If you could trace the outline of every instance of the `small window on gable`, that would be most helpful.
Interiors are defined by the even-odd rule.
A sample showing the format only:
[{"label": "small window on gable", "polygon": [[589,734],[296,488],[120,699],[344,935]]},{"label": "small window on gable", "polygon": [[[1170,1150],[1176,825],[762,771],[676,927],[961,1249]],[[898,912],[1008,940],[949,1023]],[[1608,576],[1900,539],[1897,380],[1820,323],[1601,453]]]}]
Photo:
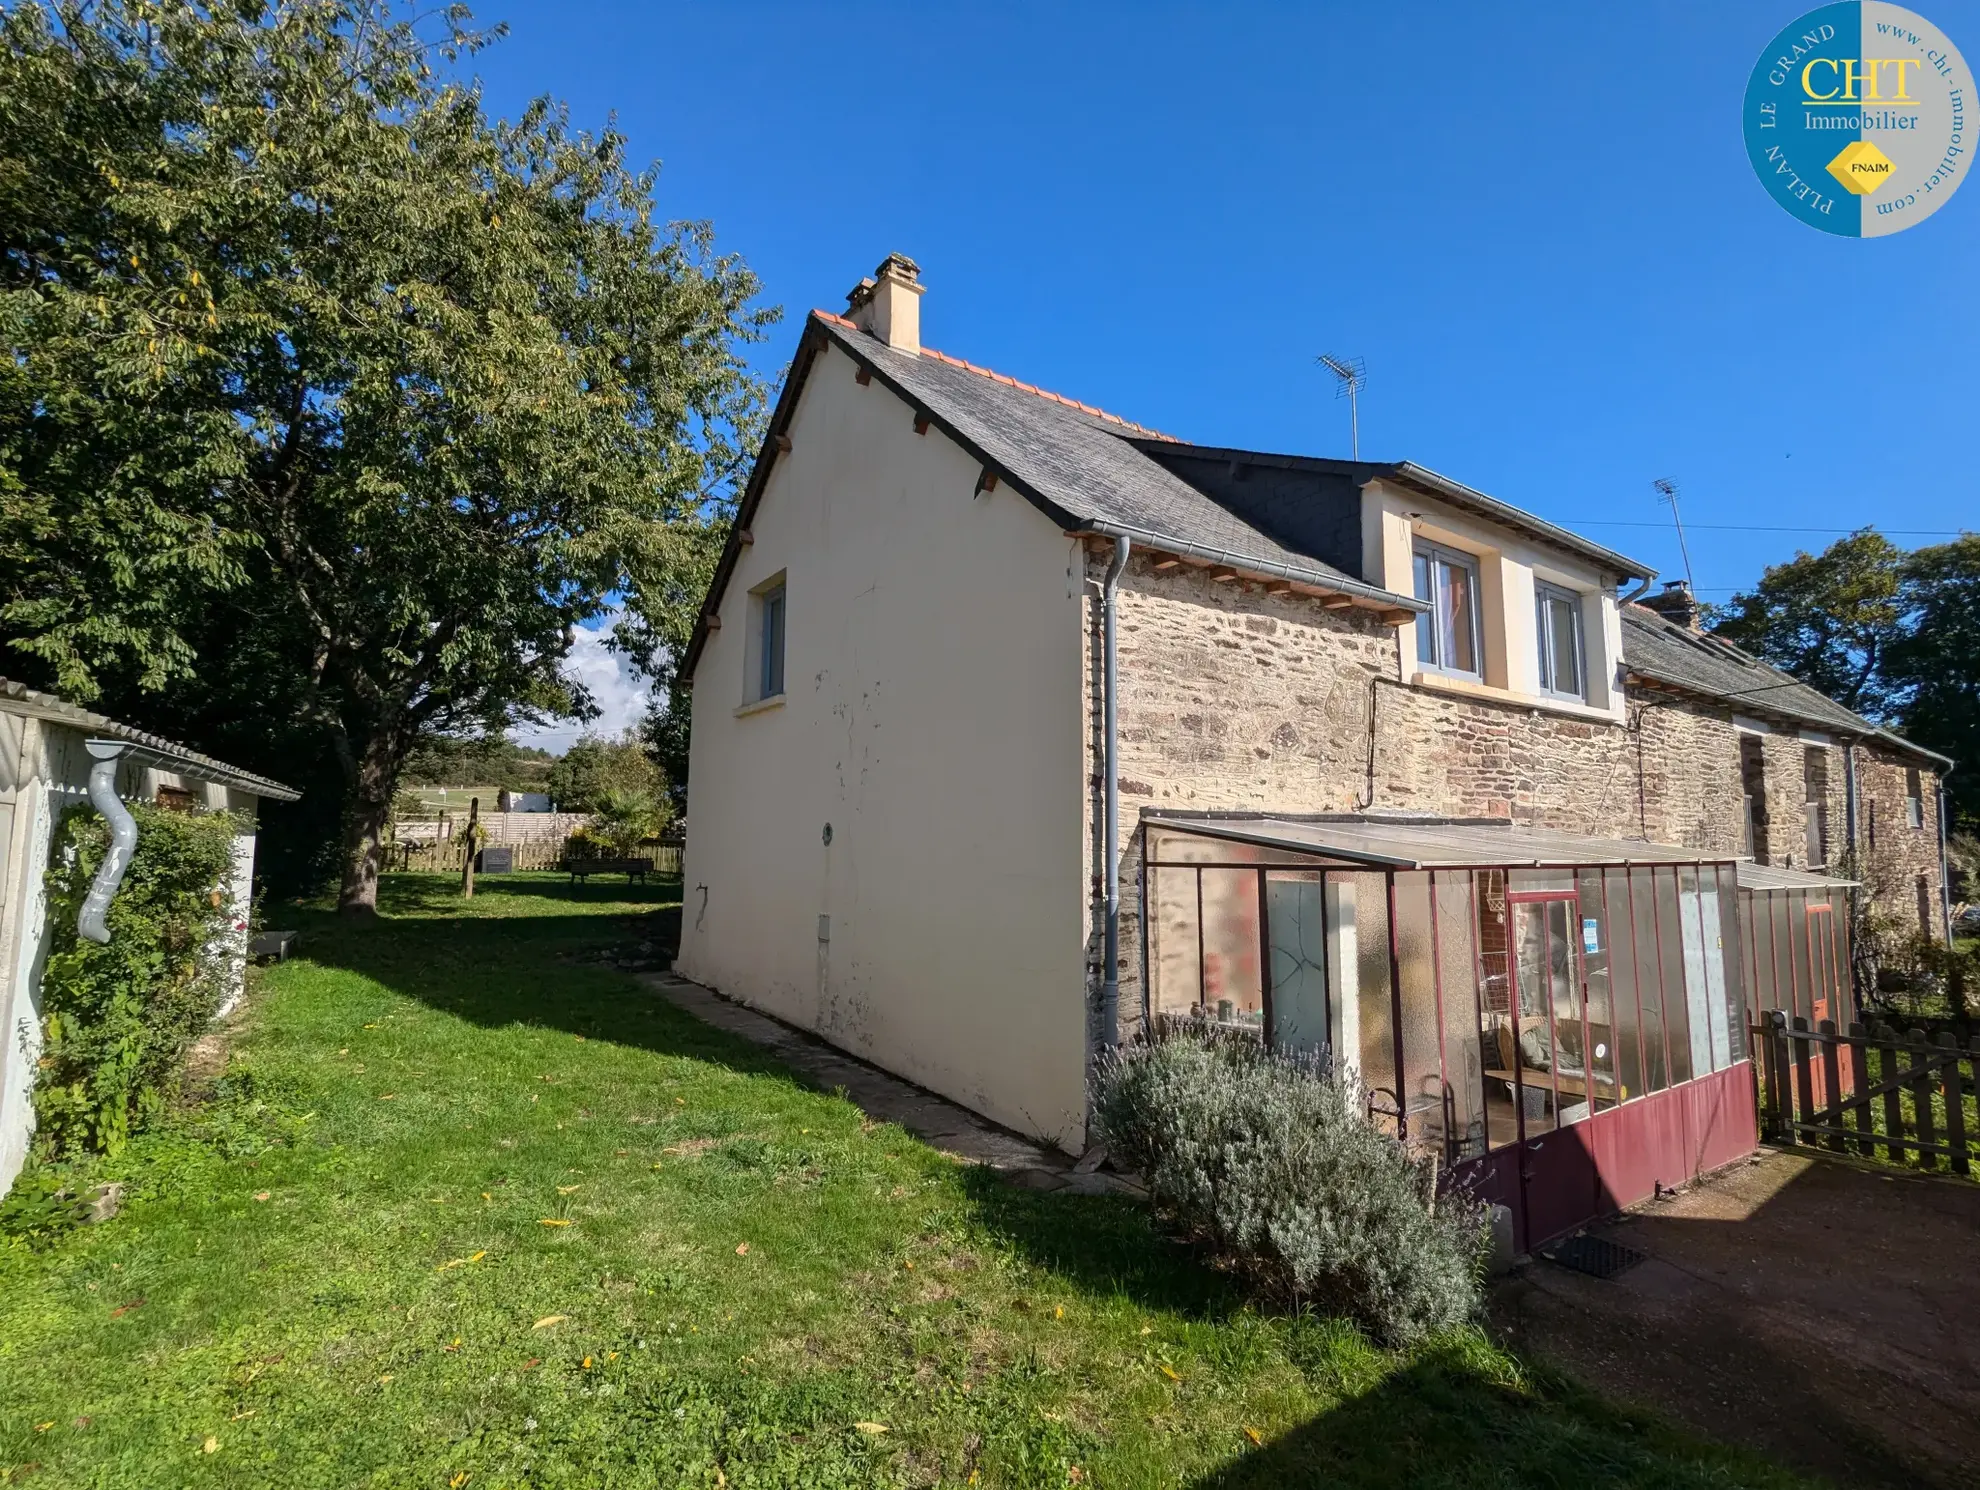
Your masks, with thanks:
[{"label": "small window on gable", "polygon": [[786,613],[787,604],[785,576],[781,573],[750,591],[750,607],[745,704],[781,697],[785,690]]},{"label": "small window on gable", "polygon": [[1413,552],[1415,596],[1432,607],[1416,621],[1418,660],[1422,665],[1444,672],[1474,676],[1482,675],[1477,564],[1471,556],[1430,544],[1418,543]]},{"label": "small window on gable", "polygon": [[1906,810],[1908,826],[1915,829],[1922,829],[1924,820],[1923,811],[1922,780],[1919,768],[1907,768],[1906,787]]},{"label": "small window on gable", "polygon": [[1543,582],[1536,582],[1536,636],[1538,641],[1540,688],[1544,694],[1581,701],[1586,699],[1585,648],[1581,599],[1574,592]]}]

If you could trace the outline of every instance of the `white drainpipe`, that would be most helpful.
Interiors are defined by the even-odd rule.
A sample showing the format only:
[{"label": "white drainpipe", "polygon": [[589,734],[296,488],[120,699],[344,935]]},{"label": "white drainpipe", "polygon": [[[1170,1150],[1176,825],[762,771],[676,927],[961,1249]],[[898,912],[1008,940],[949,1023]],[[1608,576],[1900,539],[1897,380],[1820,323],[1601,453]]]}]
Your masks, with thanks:
[{"label": "white drainpipe", "polygon": [[120,761],[130,748],[123,742],[105,739],[88,739],[85,746],[94,760],[88,783],[89,800],[111,826],[111,843],[78,916],[78,932],[82,937],[98,943],[109,943],[110,936],[105,917],[131,861],[137,842],[137,824],[116,793],[116,773]]}]

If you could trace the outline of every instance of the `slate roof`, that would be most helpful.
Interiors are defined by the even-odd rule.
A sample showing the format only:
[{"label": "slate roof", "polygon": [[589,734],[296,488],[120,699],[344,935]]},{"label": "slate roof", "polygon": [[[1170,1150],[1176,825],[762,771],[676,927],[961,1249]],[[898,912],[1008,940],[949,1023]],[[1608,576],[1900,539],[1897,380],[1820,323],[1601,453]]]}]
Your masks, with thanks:
[{"label": "slate roof", "polygon": [[1876,737],[1891,747],[1948,765],[1951,761],[1886,730],[1722,638],[1691,631],[1640,605],[1622,606],[1623,659],[1629,673],[1660,684],[1723,701],[1739,712],[1780,717],[1811,727],[1859,737]]},{"label": "slate roof", "polygon": [[1165,540],[1255,561],[1255,567],[1280,570],[1403,608],[1422,608],[1412,597],[1394,595],[1336,567],[1286,547],[1149,458],[1125,435],[1176,441],[1110,415],[928,349],[919,354],[902,352],[856,330],[844,319],[814,311],[812,324],[953,438],[982,457],[1066,530],[1120,528],[1153,544]]},{"label": "slate roof", "polygon": [[28,715],[67,726],[96,737],[116,739],[137,747],[136,754],[168,769],[221,785],[237,786],[256,795],[282,801],[296,801],[300,794],[286,785],[220,761],[173,742],[17,682],[0,677],[0,710]]}]

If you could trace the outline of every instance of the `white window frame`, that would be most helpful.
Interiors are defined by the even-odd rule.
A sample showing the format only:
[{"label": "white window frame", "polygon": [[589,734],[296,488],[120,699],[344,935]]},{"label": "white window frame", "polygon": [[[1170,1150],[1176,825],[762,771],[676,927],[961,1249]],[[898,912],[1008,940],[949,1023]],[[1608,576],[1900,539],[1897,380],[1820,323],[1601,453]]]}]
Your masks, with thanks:
[{"label": "white window frame", "polygon": [[748,601],[743,708],[749,708],[783,699],[787,683],[788,643],[788,595],[785,571],[781,571],[750,590]]},{"label": "white window frame", "polygon": [[[1415,597],[1428,600],[1431,609],[1416,618],[1418,628],[1428,627],[1435,661],[1425,661],[1421,655],[1423,631],[1418,631],[1417,668],[1446,676],[1483,681],[1485,670],[1485,639],[1478,556],[1423,539],[1412,542],[1412,583],[1414,587],[1416,562],[1420,557],[1431,561],[1430,595]],[[1467,668],[1452,665],[1446,660],[1450,654],[1450,640],[1442,631],[1441,618],[1436,603],[1435,566],[1438,562],[1463,569],[1468,575],[1475,666]]]},{"label": "white window frame", "polygon": [[[1586,641],[1587,629],[1582,596],[1570,588],[1535,578],[1535,614],[1537,657],[1539,668],[1539,691],[1543,696],[1586,704],[1588,696],[1588,651]],[[1552,659],[1550,655],[1550,642],[1552,634],[1552,601],[1566,601],[1573,617],[1573,644],[1576,691],[1563,693],[1552,686]]]}]

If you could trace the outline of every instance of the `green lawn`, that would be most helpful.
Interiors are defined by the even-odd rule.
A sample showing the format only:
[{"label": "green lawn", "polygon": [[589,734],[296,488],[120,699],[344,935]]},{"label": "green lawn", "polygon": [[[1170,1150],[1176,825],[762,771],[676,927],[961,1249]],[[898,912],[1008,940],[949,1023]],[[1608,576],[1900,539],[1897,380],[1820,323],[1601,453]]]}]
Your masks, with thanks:
[{"label": "green lawn", "polygon": [[259,977],[216,1094],[122,1156],[73,1177],[127,1181],[128,1203],[114,1222],[34,1239],[0,1237],[0,1481],[53,1486],[874,1486],[1716,1486],[1796,1483],[1757,1462],[1614,1411],[1471,1336],[1397,1358],[1327,1320],[1261,1316],[1126,1202],[1017,1192],[795,1082],[758,1052],[684,1017],[624,974],[570,956],[604,941],[667,937],[678,893],[508,876],[463,904],[442,875],[388,877],[383,923],[356,930],[304,911],[305,956]]}]

